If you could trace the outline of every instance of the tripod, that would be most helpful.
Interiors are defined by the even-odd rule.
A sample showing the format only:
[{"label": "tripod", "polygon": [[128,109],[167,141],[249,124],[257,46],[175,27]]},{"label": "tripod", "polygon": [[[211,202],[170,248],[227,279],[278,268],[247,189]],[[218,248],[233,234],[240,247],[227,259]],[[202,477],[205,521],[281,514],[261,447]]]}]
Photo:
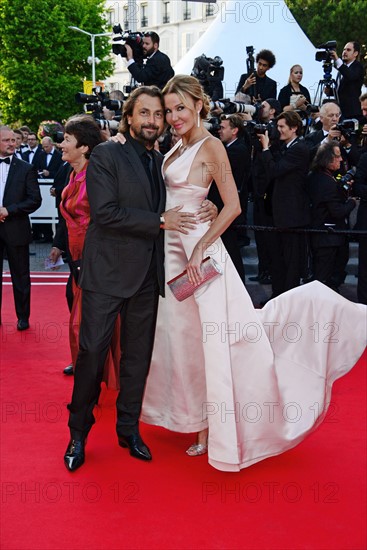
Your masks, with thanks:
[{"label": "tripod", "polygon": [[328,96],[328,100],[333,99],[339,104],[339,100],[336,79],[328,77],[320,80],[317,87],[313,102],[314,105],[318,105],[320,107],[322,104],[322,97],[324,93]]}]

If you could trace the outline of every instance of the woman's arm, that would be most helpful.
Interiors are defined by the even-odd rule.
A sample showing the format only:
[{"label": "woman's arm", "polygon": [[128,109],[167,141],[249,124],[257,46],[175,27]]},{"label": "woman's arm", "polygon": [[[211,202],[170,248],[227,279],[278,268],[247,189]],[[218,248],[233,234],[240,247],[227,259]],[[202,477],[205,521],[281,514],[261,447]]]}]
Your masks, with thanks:
[{"label": "woman's arm", "polygon": [[195,247],[187,265],[187,271],[191,284],[199,284],[202,279],[201,266],[202,261],[205,256],[205,251],[217,240],[233,221],[241,212],[237,188],[233,177],[228,157],[223,145],[217,138],[212,138],[205,141],[200,150],[195,161],[196,166],[201,163],[202,177],[202,182],[208,186],[215,179],[224,206],[217,218],[213,221],[208,230],[198,242]]}]

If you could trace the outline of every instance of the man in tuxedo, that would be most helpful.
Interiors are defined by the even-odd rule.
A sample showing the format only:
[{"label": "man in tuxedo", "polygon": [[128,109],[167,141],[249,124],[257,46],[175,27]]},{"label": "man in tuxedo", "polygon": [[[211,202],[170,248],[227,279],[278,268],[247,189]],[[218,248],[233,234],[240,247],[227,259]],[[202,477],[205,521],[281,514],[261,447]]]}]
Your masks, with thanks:
[{"label": "man in tuxedo", "polygon": [[43,149],[42,148],[38,141],[37,136],[33,131],[28,134],[28,142],[29,148],[23,154],[23,159],[30,163],[38,169],[40,155]]},{"label": "man in tuxedo", "polygon": [[0,126],[0,275],[1,279],[0,292],[0,312],[1,312],[2,278],[4,251],[7,255],[12,281],[16,313],[18,319],[17,326],[18,330],[24,330],[29,328],[30,305],[30,293],[31,289],[29,261],[29,244],[32,239],[30,223],[28,216],[40,207],[42,201],[37,180],[37,173],[34,167],[28,163],[15,157],[15,136],[13,131],[5,126]]},{"label": "man in tuxedo", "polygon": [[[236,225],[241,224],[246,224],[247,205],[248,197],[248,182],[251,162],[250,151],[244,139],[244,131],[243,120],[240,115],[236,114],[230,115],[222,115],[220,123],[219,137],[226,149],[230,164],[241,202],[242,213],[221,236],[224,244],[243,282],[245,282],[245,273],[240,248],[240,242],[239,235],[236,229]],[[209,190],[208,198],[218,207],[219,211],[223,208],[223,202],[220,196],[217,186],[213,184]]]},{"label": "man in tuxedo", "polygon": [[159,293],[164,294],[163,241],[163,229],[178,230],[186,234],[186,227],[195,227],[193,214],[181,212],[179,207],[163,212],[165,201],[165,189],[161,173],[162,156],[154,148],[154,143],[164,128],[164,105],[159,88],[143,86],[134,90],[125,103],[120,130],[126,138],[126,144],[109,141],[98,145],[92,153],[87,171],[87,186],[91,217],[85,240],[79,284],[83,290],[79,353],[75,367],[74,382],[69,421],[71,438],[64,456],[65,465],[70,472],[83,465],[85,440],[94,422],[93,409],[98,399],[105,360],[117,316],[121,314],[121,348],[123,352],[120,367],[120,392],[117,399],[117,432],[119,445],[129,448],[131,456],[143,460],[151,460],[151,453],[139,434],[139,420],[144,389],[152,354]]},{"label": "man in tuxedo", "polygon": [[331,51],[331,56],[334,61],[334,66],[339,72],[337,80],[337,90],[342,114],[344,118],[356,118],[360,120],[362,116],[359,98],[364,79],[364,70],[363,66],[358,60],[361,48],[358,42],[355,41],[347,43],[344,47],[341,60],[336,51]]},{"label": "man in tuxedo", "polygon": [[256,63],[257,65],[255,73],[250,75],[246,73],[241,75],[236,91],[236,95],[239,92],[250,95],[252,102],[257,101],[262,101],[268,98],[277,98],[277,83],[266,75],[267,71],[275,65],[276,59],[273,53],[269,50],[263,49],[256,55]]},{"label": "man in tuxedo", "polygon": [[[278,154],[273,154],[269,145],[269,137],[267,132],[258,136],[263,149],[260,160],[268,177],[274,179],[274,185],[272,199],[272,207],[274,226],[280,228],[302,228],[308,226],[310,219],[309,199],[305,188],[306,178],[309,168],[309,152],[304,140],[300,138],[302,130],[302,121],[297,112],[288,111],[280,114],[277,118],[277,126],[283,146]],[[272,298],[299,285],[305,262],[305,236],[299,233],[285,232],[277,232],[273,241],[271,272],[273,292]]]},{"label": "man in tuxedo", "polygon": [[39,172],[41,177],[53,179],[56,173],[62,164],[63,162],[61,153],[56,148],[51,138],[47,136],[42,139],[41,143],[43,151],[41,151],[39,161]]},{"label": "man in tuxedo", "polygon": [[159,42],[160,40],[158,34],[154,32],[146,32],[144,35],[142,47],[146,58],[147,59],[145,64],[138,63],[134,60],[132,48],[127,44],[125,44],[127,55],[127,67],[132,76],[137,82],[142,83],[147,86],[154,85],[162,89],[168,81],[168,80],[174,76],[174,71],[171,65],[169,57],[159,50]]}]

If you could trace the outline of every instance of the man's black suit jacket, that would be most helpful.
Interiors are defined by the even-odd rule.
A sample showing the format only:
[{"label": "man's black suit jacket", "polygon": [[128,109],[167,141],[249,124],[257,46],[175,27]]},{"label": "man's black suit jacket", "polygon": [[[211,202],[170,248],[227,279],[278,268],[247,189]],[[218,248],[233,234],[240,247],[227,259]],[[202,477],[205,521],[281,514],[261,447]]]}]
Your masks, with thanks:
[{"label": "man's black suit jacket", "polygon": [[162,89],[165,85],[174,75],[174,71],[171,65],[169,57],[165,54],[157,50],[155,54],[147,60],[145,64],[139,64],[135,62],[128,66],[128,69],[135,80],[145,85],[155,85]]},{"label": "man's black suit jacket", "polygon": [[47,167],[47,155],[45,151],[41,151],[39,158],[38,166],[38,170],[47,170],[49,173],[49,178],[54,178],[58,170],[63,162],[61,153],[55,148],[53,152],[51,160]]},{"label": "man's black suit jacket", "polygon": [[310,213],[309,200],[305,187],[306,179],[309,169],[309,150],[303,139],[298,138],[275,159],[270,150],[263,151],[261,155],[261,161],[265,169],[269,179],[274,179],[274,186],[272,200],[272,204],[274,223],[275,227],[303,227],[308,225],[310,221]]},{"label": "man's black suit jacket", "polygon": [[32,236],[29,215],[35,211],[40,207],[42,200],[37,179],[37,172],[34,166],[13,156],[4,190],[3,205],[7,209],[9,214],[4,223],[0,223],[0,237],[8,244],[12,246],[23,246],[29,244],[32,240]]},{"label": "man's black suit jacket", "polygon": [[[40,156],[43,151],[42,146],[38,145],[31,161],[31,164],[35,166],[38,171],[39,168],[39,162]],[[23,159],[27,162],[29,162],[30,154],[30,149],[27,149],[23,154]]]},{"label": "man's black suit jacket", "polygon": [[363,230],[367,230],[367,153],[364,153],[360,158],[359,162],[357,166],[357,170],[354,178],[353,191],[354,196],[362,198],[358,209],[356,225],[354,229]]},{"label": "man's black suit jacket", "polygon": [[129,298],[141,287],[151,263],[154,251],[156,256],[158,281],[161,295],[164,295],[164,253],[163,232],[160,228],[160,213],[164,212],[166,193],[160,169],[163,156],[154,150],[154,156],[159,177],[160,197],[158,208],[154,212],[151,186],[148,176],[140,159],[132,144],[127,141],[123,146],[119,143],[107,142],[100,144],[93,150],[87,170],[87,189],[91,217],[85,240],[79,284],[83,289],[124,298]]},{"label": "man's black suit jacket", "polygon": [[[311,201],[311,224],[314,229],[325,229],[325,224],[333,224],[336,229],[346,229],[347,227],[345,220],[354,208],[355,204],[353,200],[346,201],[345,193],[342,188],[336,181],[332,175],[322,172],[311,172],[307,179],[307,188]],[[345,237],[341,235],[314,234],[312,238],[314,245],[319,247],[326,246],[341,246],[345,241]]]},{"label": "man's black suit jacket", "polygon": [[[272,98],[276,99],[277,95],[277,83],[273,80],[267,76],[260,78],[256,74],[256,99],[260,93],[262,102],[267,99]],[[242,92],[242,87],[247,79],[249,75],[247,74],[242,74],[237,88],[235,93]],[[245,92],[245,93],[249,93],[251,90],[251,88]]]},{"label": "man's black suit jacket", "polygon": [[339,102],[342,114],[344,118],[361,118],[362,116],[361,105],[359,99],[364,78],[364,72],[363,65],[358,61],[354,61],[349,67],[345,64],[341,65],[338,70],[342,76],[338,90]]}]

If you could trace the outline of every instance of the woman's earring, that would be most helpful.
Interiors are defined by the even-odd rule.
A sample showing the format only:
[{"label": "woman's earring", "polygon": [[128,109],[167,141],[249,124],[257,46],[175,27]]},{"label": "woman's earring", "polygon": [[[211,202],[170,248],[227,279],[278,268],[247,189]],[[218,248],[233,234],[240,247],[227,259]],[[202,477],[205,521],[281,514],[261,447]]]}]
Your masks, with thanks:
[{"label": "woman's earring", "polygon": [[197,126],[199,129],[201,121],[200,116],[200,111],[198,111],[197,114],[198,115],[197,122]]}]

